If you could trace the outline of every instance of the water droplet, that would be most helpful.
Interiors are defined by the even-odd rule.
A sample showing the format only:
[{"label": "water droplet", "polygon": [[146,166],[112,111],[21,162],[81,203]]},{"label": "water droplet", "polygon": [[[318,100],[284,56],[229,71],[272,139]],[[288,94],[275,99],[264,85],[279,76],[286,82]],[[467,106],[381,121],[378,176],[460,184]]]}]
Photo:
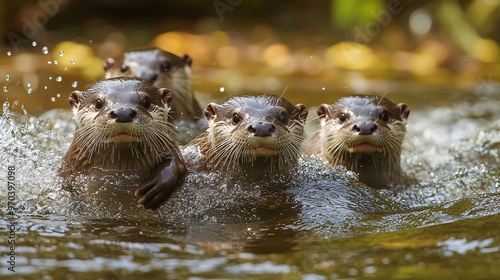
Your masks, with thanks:
[{"label": "water droplet", "polygon": [[32,89],[30,86],[27,90],[27,93],[30,94],[32,93]]},{"label": "water droplet", "polygon": [[8,91],[9,93],[9,89],[7,85],[4,85],[3,88],[3,92],[7,93]]},{"label": "water droplet", "polygon": [[63,57],[62,56],[64,55],[64,51],[61,50],[59,53],[59,56]]},{"label": "water droplet", "polygon": [[47,90],[48,88],[48,86],[44,86],[44,89]]},{"label": "water droplet", "polygon": [[10,81],[10,75],[7,74],[5,77],[5,79],[6,81]]},{"label": "water droplet", "polygon": [[27,83],[27,87],[30,88],[31,88],[31,83]]},{"label": "water droplet", "polygon": [[54,78],[51,76],[49,76],[49,80],[52,80]]},{"label": "water droplet", "polygon": [[75,64],[75,60],[73,58],[71,61],[71,64]]},{"label": "water droplet", "polygon": [[68,69],[68,67],[66,65],[64,68],[64,71],[67,71]]},{"label": "water droplet", "polygon": [[12,55],[11,51],[7,51],[7,56],[11,56]]},{"label": "water droplet", "polygon": [[50,66],[52,63],[52,61],[47,61],[47,62]]},{"label": "water droplet", "polygon": [[49,99],[53,102],[57,101],[56,100],[56,98],[54,97],[52,97]]},{"label": "water droplet", "polygon": [[60,76],[59,75],[56,79],[56,82],[61,82],[62,81],[62,77]]},{"label": "water droplet", "polygon": [[58,60],[56,58],[54,61],[54,65],[58,65]]},{"label": "water droplet", "polygon": [[37,46],[37,42],[35,41],[33,41],[32,44],[33,47]]},{"label": "water droplet", "polygon": [[78,82],[76,81],[75,80],[72,84],[72,87],[75,88],[78,86]]},{"label": "water droplet", "polygon": [[326,87],[325,87],[320,88],[324,91],[325,89],[326,91]]},{"label": "water droplet", "polygon": [[220,91],[221,93],[225,91],[225,88],[224,87],[220,87]]},{"label": "water droplet", "polygon": [[58,98],[62,97],[61,96],[61,93],[57,93],[56,96]]},{"label": "water droplet", "polygon": [[8,111],[8,109],[10,105],[8,101],[5,101],[3,104],[3,110],[4,116]]},{"label": "water droplet", "polygon": [[45,55],[47,55],[49,52],[49,50],[47,46],[44,46],[42,49],[42,53]]}]

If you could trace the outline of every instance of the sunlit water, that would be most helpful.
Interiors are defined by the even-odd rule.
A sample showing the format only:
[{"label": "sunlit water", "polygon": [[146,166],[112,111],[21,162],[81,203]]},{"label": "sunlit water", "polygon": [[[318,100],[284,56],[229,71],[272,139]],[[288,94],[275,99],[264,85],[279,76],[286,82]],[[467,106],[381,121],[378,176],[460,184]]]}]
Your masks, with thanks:
[{"label": "sunlit water", "polygon": [[314,159],[302,158],[299,166],[288,173],[260,178],[229,178],[224,174],[199,171],[200,156],[194,148],[183,152],[192,170],[183,187],[156,213],[143,209],[136,204],[132,194],[133,186],[123,189],[131,175],[111,173],[107,176],[81,178],[82,182],[88,181],[124,191],[117,196],[130,196],[130,202],[119,202],[112,198],[101,200],[98,192],[76,199],[61,189],[61,178],[57,175],[61,160],[72,139],[74,124],[67,111],[51,112],[39,117],[9,112],[9,104],[5,102],[0,120],[0,141],[1,185],[5,190],[8,183],[7,168],[15,167],[15,210],[12,216],[7,208],[8,194],[3,190],[0,200],[2,206],[1,227],[2,240],[8,236],[7,226],[14,220],[16,239],[16,273],[9,271],[7,242],[0,244],[2,254],[0,275],[35,277],[51,276],[56,279],[70,275],[107,278],[147,277],[163,279],[166,273],[172,278],[237,278],[246,276],[262,279],[281,277],[285,279],[315,279],[368,277],[383,278],[420,278],[491,277],[500,275],[500,111],[500,96],[478,95],[473,101],[458,101],[453,105],[416,108],[410,115],[408,128],[409,132],[402,163],[407,174],[415,180],[412,186],[396,195],[388,191],[371,189],[357,182],[357,176],[342,167],[331,168]]}]

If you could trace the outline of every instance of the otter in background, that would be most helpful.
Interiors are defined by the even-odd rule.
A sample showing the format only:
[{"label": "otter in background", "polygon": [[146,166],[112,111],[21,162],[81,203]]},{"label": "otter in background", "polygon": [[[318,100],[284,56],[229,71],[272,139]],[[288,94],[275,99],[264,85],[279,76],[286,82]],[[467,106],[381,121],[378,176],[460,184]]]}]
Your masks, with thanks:
[{"label": "otter in background", "polygon": [[[118,77],[134,77],[142,79],[150,83],[159,88],[167,88],[172,92],[173,96],[170,114],[177,129],[173,135],[176,140],[182,143],[186,143],[197,135],[206,128],[206,123],[199,121],[202,117],[202,110],[195,96],[191,86],[191,72],[192,58],[185,54],[180,57],[169,52],[156,48],[150,49],[143,49],[125,52],[122,59],[117,61],[112,58],[107,58],[104,64],[105,78]],[[192,123],[186,123],[187,120]]]},{"label": "otter in background", "polygon": [[376,188],[387,188],[396,191],[404,186],[408,181],[401,168],[400,163],[401,153],[406,132],[406,121],[410,112],[408,106],[403,103],[396,105],[386,98],[375,96],[349,96],[340,99],[332,104],[323,104],[319,106],[317,113],[321,120],[321,127],[308,142],[308,153],[318,155],[332,166],[342,165],[359,174],[359,180],[369,186]]}]

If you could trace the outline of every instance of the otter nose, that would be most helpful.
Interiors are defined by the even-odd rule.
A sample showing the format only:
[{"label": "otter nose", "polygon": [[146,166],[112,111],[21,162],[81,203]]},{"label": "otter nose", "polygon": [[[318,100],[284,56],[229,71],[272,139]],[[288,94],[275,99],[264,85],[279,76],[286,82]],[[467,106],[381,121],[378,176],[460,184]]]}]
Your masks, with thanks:
[{"label": "otter nose", "polygon": [[116,122],[126,123],[127,122],[132,122],[135,117],[136,117],[137,113],[134,109],[126,107],[127,108],[119,108],[115,110],[111,111],[109,115],[111,119],[115,119]]},{"label": "otter nose", "polygon": [[151,73],[144,73],[141,78],[146,81],[152,84],[154,84],[154,83],[157,79],[158,78],[158,74],[153,72],[149,72]]},{"label": "otter nose", "polygon": [[258,137],[267,137],[272,135],[276,129],[274,125],[272,123],[266,122],[256,122],[254,123],[248,127],[248,131]]},{"label": "otter nose", "polygon": [[362,122],[364,123],[356,124],[354,125],[352,129],[354,132],[358,132],[359,135],[372,135],[377,129],[377,125],[371,122]]}]

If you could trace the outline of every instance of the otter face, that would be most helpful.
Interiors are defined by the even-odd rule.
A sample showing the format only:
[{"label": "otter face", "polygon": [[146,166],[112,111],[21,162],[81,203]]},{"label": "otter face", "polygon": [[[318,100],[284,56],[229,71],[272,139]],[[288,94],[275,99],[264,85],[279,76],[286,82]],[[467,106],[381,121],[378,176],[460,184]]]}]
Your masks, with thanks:
[{"label": "otter face", "polygon": [[94,84],[84,91],[73,91],[68,99],[73,110],[74,118],[77,123],[77,128],[75,132],[75,140],[85,146],[91,151],[102,149],[105,145],[110,144],[140,143],[153,149],[161,144],[157,135],[168,129],[168,111],[172,96],[168,89],[158,89],[140,80],[123,78],[117,78],[100,81]]},{"label": "otter face", "polygon": [[157,87],[165,86],[170,88],[175,79],[181,80],[188,80],[190,77],[192,60],[187,54],[179,57],[171,53],[163,51],[159,49],[153,49],[149,50],[135,51],[126,52],[124,55],[123,63],[119,64],[115,62],[113,58],[108,58],[104,64],[105,78],[118,77],[136,77],[144,80],[152,84]]},{"label": "otter face", "polygon": [[[392,154],[396,153],[399,156],[406,129],[406,121],[410,112],[408,106],[402,103],[396,105],[387,99],[375,96],[362,97],[354,96],[342,98],[337,102],[333,104],[324,104],[320,105],[317,112],[321,120],[322,129],[320,135],[323,153],[331,160],[336,161],[344,157],[346,153],[353,154]],[[390,151],[396,149],[395,153]]]},{"label": "otter face", "polygon": [[258,159],[273,158],[280,167],[289,166],[296,163],[302,148],[304,126],[308,112],[306,106],[302,104],[293,105],[284,99],[276,96],[266,95],[259,96],[239,96],[233,97],[220,104],[211,103],[206,106],[205,113],[209,125],[208,136],[211,148],[208,152],[207,157],[212,165],[233,168],[241,162],[252,162]]}]

